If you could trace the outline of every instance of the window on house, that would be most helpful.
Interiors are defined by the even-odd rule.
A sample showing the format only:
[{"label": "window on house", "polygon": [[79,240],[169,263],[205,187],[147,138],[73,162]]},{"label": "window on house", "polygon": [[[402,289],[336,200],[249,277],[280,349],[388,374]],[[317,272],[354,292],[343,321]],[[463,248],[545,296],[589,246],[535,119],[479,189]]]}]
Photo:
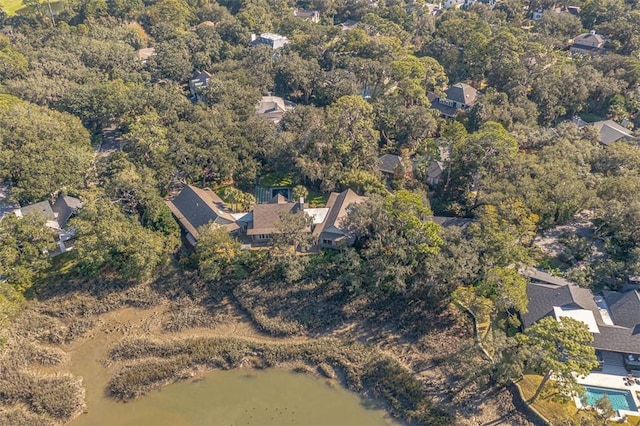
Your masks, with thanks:
[{"label": "window on house", "polygon": [[333,241],[329,239],[323,239],[322,242],[323,246],[324,245],[332,246],[333,245]]}]

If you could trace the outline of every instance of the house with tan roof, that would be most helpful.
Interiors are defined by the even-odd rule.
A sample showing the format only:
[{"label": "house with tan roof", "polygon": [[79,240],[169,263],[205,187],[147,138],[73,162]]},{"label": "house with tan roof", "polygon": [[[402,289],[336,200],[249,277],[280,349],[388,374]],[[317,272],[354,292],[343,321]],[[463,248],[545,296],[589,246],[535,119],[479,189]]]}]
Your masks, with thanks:
[{"label": "house with tan roof", "polygon": [[571,55],[596,55],[605,53],[604,46],[607,40],[603,35],[598,34],[593,30],[579,35],[569,41],[570,46],[569,50]]},{"label": "house with tan roof", "polygon": [[249,225],[245,235],[251,236],[253,242],[266,242],[272,239],[274,234],[280,233],[279,227],[282,215],[290,213],[304,213],[305,204],[302,198],[297,202],[291,202],[281,194],[278,194],[267,203],[255,205],[253,211],[253,220]]},{"label": "house with tan roof", "polygon": [[136,51],[136,56],[139,61],[144,64],[146,64],[151,57],[156,55],[155,48],[153,47],[148,47],[146,48],[142,48]]},{"label": "house with tan roof", "polygon": [[262,97],[256,106],[255,109],[257,115],[265,118],[275,123],[279,123],[282,119],[287,111],[292,110],[295,106],[295,104],[280,97],[268,95]]},{"label": "house with tan roof", "polygon": [[368,197],[357,195],[352,189],[348,189],[340,193],[332,192],[325,207],[329,210],[321,224],[316,225],[313,231],[313,235],[317,237],[319,247],[336,248],[345,245],[349,245],[354,242],[345,226],[344,221],[349,211],[353,206],[366,201]]},{"label": "house with tan roof", "polygon": [[315,10],[305,10],[296,8],[293,13],[296,18],[306,21],[309,21],[315,23],[319,23],[320,21],[320,15],[319,11]]}]

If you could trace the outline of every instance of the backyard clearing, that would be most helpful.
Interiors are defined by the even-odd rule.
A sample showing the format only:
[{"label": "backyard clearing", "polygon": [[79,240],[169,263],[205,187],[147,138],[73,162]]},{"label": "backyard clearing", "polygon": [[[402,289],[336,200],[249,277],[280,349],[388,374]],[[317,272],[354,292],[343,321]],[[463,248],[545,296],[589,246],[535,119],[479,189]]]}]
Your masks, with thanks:
[{"label": "backyard clearing", "polygon": [[15,15],[17,10],[21,9],[23,6],[22,0],[0,0],[0,8],[4,10],[8,15]]}]

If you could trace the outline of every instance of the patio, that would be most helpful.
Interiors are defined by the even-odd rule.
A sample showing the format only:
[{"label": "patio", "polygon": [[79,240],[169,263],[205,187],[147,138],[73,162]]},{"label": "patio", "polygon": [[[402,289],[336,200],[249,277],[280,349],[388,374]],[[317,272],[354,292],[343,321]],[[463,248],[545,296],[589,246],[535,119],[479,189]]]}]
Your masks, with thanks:
[{"label": "patio", "polygon": [[[583,385],[614,389],[622,391],[630,391],[635,403],[636,407],[640,407],[640,379],[636,375],[632,380],[628,380],[630,374],[624,366],[624,362],[622,354],[604,352],[602,357],[604,362],[600,371],[593,371],[585,377],[577,377],[576,379],[579,384]],[[618,412],[620,417],[627,415],[639,415],[640,411],[633,411],[619,410]],[[582,405],[578,398],[575,398],[576,406],[581,407]]]}]

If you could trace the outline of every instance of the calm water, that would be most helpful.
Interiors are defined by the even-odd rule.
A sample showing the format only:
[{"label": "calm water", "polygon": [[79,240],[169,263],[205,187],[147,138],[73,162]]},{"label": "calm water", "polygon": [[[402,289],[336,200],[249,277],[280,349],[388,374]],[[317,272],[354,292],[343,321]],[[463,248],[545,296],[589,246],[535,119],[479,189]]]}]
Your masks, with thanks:
[{"label": "calm water", "polygon": [[106,398],[88,398],[88,413],[82,415],[72,423],[73,426],[94,425],[151,425],[155,426],[168,425],[258,425],[262,426],[313,425],[385,426],[392,423],[385,418],[385,412],[367,406],[367,402],[347,390],[330,386],[324,380],[305,374],[297,374],[289,371],[273,369],[264,371],[244,370],[217,371],[207,375],[203,380],[173,384],[128,403],[118,403]]},{"label": "calm water", "polygon": [[624,410],[635,411],[636,409],[635,403],[631,394],[630,391],[596,387],[590,386],[585,386],[585,396],[587,405],[595,406],[597,402],[605,393],[609,399],[614,410]]}]

